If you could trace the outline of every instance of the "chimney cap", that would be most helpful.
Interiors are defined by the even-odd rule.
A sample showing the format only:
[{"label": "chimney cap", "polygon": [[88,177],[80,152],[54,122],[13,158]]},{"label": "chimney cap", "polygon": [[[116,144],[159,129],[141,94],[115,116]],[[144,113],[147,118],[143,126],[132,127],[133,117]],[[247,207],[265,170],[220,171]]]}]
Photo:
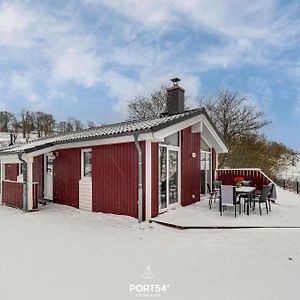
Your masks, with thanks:
[{"label": "chimney cap", "polygon": [[171,82],[173,82],[174,85],[178,85],[178,83],[180,80],[181,79],[176,77],[171,79],[170,78]]}]

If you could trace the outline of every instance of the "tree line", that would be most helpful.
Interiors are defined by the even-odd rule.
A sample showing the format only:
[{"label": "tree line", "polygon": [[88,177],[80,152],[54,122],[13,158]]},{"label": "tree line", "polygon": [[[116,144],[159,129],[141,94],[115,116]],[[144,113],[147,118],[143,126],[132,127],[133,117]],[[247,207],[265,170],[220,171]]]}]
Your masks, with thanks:
[{"label": "tree line", "polygon": [[[243,97],[234,92],[227,90],[219,90],[214,97],[199,97],[195,99],[195,107],[204,107],[219,131],[222,135],[229,149],[228,153],[219,155],[219,168],[260,168],[272,177],[276,178],[279,172],[284,168],[295,163],[296,152],[283,144],[277,142],[271,141],[262,133],[262,129],[272,122],[266,118],[265,113],[258,110],[256,106],[250,103],[246,97]],[[167,98],[166,87],[163,86],[146,97],[138,96],[128,102],[128,118],[132,120],[160,116],[166,109],[166,104]]]},{"label": "tree line", "polygon": [[31,133],[36,133],[38,137],[47,137],[56,134],[60,134],[73,132],[81,130],[84,128],[92,128],[96,126],[96,125],[93,121],[89,121],[85,124],[79,120],[73,117],[69,117],[64,121],[56,121],[53,115],[51,114],[40,111],[35,112],[23,109],[17,114],[6,111],[0,111],[0,132],[6,132],[13,133],[16,140],[18,134],[22,134],[22,138],[28,138]]}]

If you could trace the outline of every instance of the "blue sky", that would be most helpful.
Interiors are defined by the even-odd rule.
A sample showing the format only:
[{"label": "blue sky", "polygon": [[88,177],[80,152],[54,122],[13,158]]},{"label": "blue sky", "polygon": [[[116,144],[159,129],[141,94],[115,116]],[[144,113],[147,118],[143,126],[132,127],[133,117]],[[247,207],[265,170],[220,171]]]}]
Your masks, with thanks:
[{"label": "blue sky", "polygon": [[264,132],[271,139],[282,142],[300,152],[300,1],[253,0],[249,1],[197,0],[174,1],[152,0],[129,0],[25,1],[0,1],[0,108],[18,113],[23,107],[52,113],[59,121],[71,116],[84,120],[93,120],[98,124],[116,122],[126,118],[127,101],[137,95],[147,95],[162,84],[169,85],[169,79],[175,76],[182,78],[182,85],[191,99],[197,96],[213,96],[217,89],[228,88],[246,97],[273,121]]}]

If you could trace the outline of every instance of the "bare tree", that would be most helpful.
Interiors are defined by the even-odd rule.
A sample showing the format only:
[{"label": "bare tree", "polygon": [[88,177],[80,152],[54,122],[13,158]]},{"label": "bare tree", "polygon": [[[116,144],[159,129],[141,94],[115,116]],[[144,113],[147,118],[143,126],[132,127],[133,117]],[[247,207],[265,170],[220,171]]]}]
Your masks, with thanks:
[{"label": "bare tree", "polygon": [[128,116],[130,120],[135,120],[148,118],[158,116],[165,111],[166,107],[167,93],[167,89],[163,84],[159,90],[154,91],[149,97],[140,96],[136,96],[134,100],[128,102]]},{"label": "bare tree", "polygon": [[46,113],[44,113],[40,111],[33,113],[33,118],[36,131],[37,131],[38,137],[41,137],[43,132],[43,122],[45,114]]},{"label": "bare tree", "polygon": [[76,119],[72,117],[70,117],[65,121],[59,122],[57,125],[57,132],[60,133],[66,133],[75,132],[83,129],[83,125],[80,120]]},{"label": "bare tree", "polygon": [[34,119],[32,114],[33,113],[25,109],[22,109],[20,114],[21,116],[21,126],[22,130],[23,138],[28,138],[29,134],[31,133],[34,128]]},{"label": "bare tree", "polygon": [[255,133],[260,129],[271,123],[265,119],[265,114],[257,110],[257,107],[248,103],[247,98],[238,96],[237,94],[227,90],[222,91],[218,91],[216,100],[210,98],[206,99],[204,98],[196,99],[199,107],[204,107],[214,123],[222,134],[226,142],[230,144],[232,140],[245,135]]},{"label": "bare tree", "polygon": [[42,126],[44,134],[46,137],[52,134],[53,134],[55,125],[55,121],[53,115],[51,114],[44,114],[44,117],[42,121]]},{"label": "bare tree", "polygon": [[87,122],[87,126],[89,129],[97,127],[96,126],[96,125],[94,121],[88,120]]},{"label": "bare tree", "polygon": [[[233,168],[250,166],[254,167],[251,153],[257,152],[253,150],[253,145],[256,145],[256,148],[267,148],[267,141],[259,135],[260,129],[271,123],[265,118],[265,113],[258,111],[256,106],[248,103],[247,98],[238,96],[237,94],[227,90],[222,91],[218,91],[216,99],[208,98],[197,99],[198,105],[204,107],[214,123],[223,136],[229,148],[229,154],[224,154],[219,156],[219,167],[223,167],[225,166]],[[258,161],[255,167],[263,167]],[[252,148],[252,151],[245,151]],[[241,148],[245,150],[241,152]],[[260,152],[266,153],[264,150]],[[271,169],[269,167],[264,170]]]},{"label": "bare tree", "polygon": [[14,122],[15,124],[16,119],[14,114],[10,112],[6,111],[1,111],[0,114],[0,131],[3,132],[7,132],[11,130],[12,130],[13,126]]},{"label": "bare tree", "polygon": [[57,126],[57,132],[60,134],[67,133],[68,131],[68,126],[67,122],[63,121],[62,121],[58,123]]},{"label": "bare tree", "polygon": [[69,117],[67,121],[68,126],[68,130],[69,132],[82,130],[83,129],[83,125],[80,120],[77,119],[73,117]]}]

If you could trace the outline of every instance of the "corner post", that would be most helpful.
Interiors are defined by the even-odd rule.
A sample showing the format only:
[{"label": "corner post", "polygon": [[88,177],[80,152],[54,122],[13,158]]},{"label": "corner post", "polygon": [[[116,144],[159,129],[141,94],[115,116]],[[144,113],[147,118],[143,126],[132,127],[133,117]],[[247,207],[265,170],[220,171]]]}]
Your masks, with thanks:
[{"label": "corner post", "polygon": [[150,220],[152,216],[151,212],[152,208],[152,202],[151,204],[152,196],[152,168],[151,159],[152,155],[151,150],[151,142],[147,140],[146,143],[146,156],[145,161],[146,167],[145,165],[146,171],[146,184],[145,188],[146,202],[146,221],[148,221]]},{"label": "corner post", "polygon": [[138,154],[138,220],[140,224],[143,220],[143,185],[142,162],[142,151],[139,142],[139,134],[134,134],[134,141]]},{"label": "corner post", "polygon": [[27,210],[29,211],[33,210],[33,157],[28,157],[27,162]]}]

